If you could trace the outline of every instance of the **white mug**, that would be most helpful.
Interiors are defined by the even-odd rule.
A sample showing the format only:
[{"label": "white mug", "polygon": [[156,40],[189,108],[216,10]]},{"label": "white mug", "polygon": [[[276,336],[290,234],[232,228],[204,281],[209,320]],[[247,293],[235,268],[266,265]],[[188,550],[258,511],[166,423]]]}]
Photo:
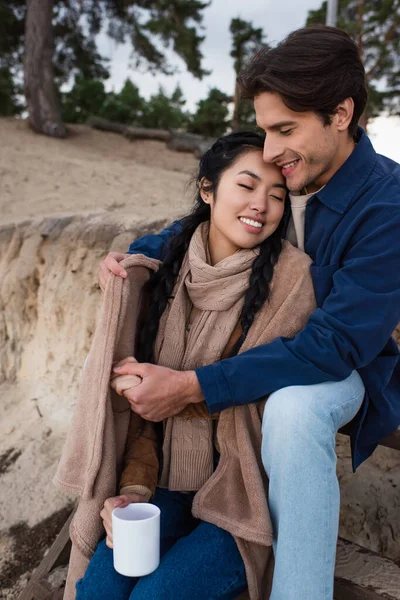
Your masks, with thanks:
[{"label": "white mug", "polygon": [[156,570],[160,561],[160,509],[153,504],[145,503],[132,503],[123,508],[115,508],[112,513],[113,558],[115,570],[124,576],[137,577],[149,574]]}]

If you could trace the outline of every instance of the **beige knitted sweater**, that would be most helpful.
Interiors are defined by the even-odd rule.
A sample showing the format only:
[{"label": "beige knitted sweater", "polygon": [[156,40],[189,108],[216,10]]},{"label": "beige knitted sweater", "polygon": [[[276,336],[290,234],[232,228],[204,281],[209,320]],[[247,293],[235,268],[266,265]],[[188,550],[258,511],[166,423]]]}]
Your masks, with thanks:
[{"label": "beige knitted sweater", "polygon": [[[82,576],[103,532],[99,513],[105,499],[117,493],[130,417],[129,403],[110,389],[109,381],[113,363],[131,354],[134,343],[140,291],[150,271],[158,268],[158,262],[136,254],[121,263],[128,273],[127,279],[111,277],[106,291],[100,320],[94,336],[87,364],[83,375],[73,422],[54,481],[63,488],[80,496],[77,512],[71,525],[72,552],[65,596],[68,600],[75,597],[75,581]],[[244,560],[251,600],[263,600],[269,597],[268,566],[271,553],[272,530],[266,498],[267,482],[261,459],[261,424],[262,402],[246,406],[234,407],[221,412],[217,434],[221,454],[218,467],[195,496],[192,510],[195,516],[225,529],[234,536]],[[286,242],[279,261],[275,269],[270,298],[258,314],[246,340],[243,350],[272,340],[279,336],[291,337],[304,327],[309,316],[316,306],[309,269],[310,258]],[[148,487],[154,486],[154,478],[139,482]],[[141,430],[141,421],[136,415],[138,435]]]}]

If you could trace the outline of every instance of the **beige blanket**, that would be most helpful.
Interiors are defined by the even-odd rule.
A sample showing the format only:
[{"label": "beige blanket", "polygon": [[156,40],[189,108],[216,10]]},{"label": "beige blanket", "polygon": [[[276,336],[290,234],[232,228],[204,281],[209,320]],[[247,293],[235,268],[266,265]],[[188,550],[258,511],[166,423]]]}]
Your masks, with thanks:
[{"label": "beige blanket", "polygon": [[[76,579],[82,575],[102,533],[99,512],[106,498],[116,494],[129,421],[129,404],[110,390],[109,380],[113,362],[132,354],[140,290],[150,270],[158,268],[158,262],[138,255],[127,258],[122,264],[129,274],[126,281],[112,276],[107,287],[100,321],[96,330],[80,390],[73,422],[55,479],[56,483],[69,491],[77,493],[81,498],[71,528],[73,548],[65,598],[74,598],[74,586]],[[233,534],[244,559],[251,600],[268,599],[268,564],[271,553],[272,530],[266,498],[267,482],[261,459],[261,419],[262,403],[226,409],[221,413],[217,432],[221,455],[217,469],[196,495],[193,506],[195,516],[225,529]],[[291,337],[304,327],[308,317],[315,307],[313,288],[309,270],[310,258],[285,242],[280,259],[276,267],[269,301],[259,312],[245,342],[242,351],[260,344],[267,343],[279,336]]]}]

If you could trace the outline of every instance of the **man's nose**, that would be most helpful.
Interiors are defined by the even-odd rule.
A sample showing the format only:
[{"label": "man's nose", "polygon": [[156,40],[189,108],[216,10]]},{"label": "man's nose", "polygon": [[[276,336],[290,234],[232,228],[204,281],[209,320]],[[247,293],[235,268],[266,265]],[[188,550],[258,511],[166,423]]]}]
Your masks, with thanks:
[{"label": "man's nose", "polygon": [[280,143],[273,139],[269,135],[265,139],[263,151],[263,160],[267,163],[271,163],[277,160],[283,153],[284,149]]}]

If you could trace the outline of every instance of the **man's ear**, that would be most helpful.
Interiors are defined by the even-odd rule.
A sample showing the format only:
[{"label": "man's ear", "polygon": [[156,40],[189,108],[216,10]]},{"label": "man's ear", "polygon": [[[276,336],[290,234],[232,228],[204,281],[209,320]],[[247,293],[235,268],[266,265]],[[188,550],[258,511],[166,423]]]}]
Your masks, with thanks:
[{"label": "man's ear", "polygon": [[339,132],[340,131],[344,131],[348,128],[353,117],[354,111],[354,100],[350,97],[342,101],[336,108],[334,116],[334,121]]}]

